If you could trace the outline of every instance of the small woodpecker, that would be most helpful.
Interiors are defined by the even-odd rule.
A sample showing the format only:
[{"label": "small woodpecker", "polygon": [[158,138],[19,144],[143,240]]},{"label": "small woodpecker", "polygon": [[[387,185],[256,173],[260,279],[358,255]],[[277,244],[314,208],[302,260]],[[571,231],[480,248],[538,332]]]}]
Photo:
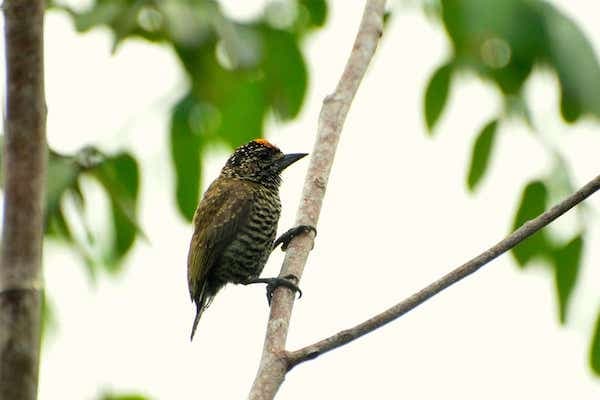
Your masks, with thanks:
[{"label": "small woodpecker", "polygon": [[188,285],[191,298],[197,307],[191,335],[192,340],[196,330],[199,319],[220,289],[227,283],[242,284],[267,283],[267,294],[268,300],[277,286],[285,286],[295,291],[299,291],[296,285],[285,278],[259,278],[271,251],[281,242],[284,250],[293,237],[301,232],[315,231],[313,227],[303,225],[291,229],[275,241],[278,222],[281,210],[279,191],[281,180],[280,174],[286,168],[307,155],[306,153],[283,154],[280,150],[265,139],[256,139],[236,149],[227,161],[219,176],[208,188],[198,206],[193,219],[194,230],[188,255]]}]

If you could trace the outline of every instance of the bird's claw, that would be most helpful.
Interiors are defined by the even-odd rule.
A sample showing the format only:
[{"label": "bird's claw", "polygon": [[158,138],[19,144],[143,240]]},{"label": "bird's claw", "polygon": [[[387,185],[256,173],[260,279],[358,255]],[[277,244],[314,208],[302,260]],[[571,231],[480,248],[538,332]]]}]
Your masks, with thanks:
[{"label": "bird's claw", "polygon": [[317,232],[316,227],[309,225],[299,225],[290,229],[284,233],[278,238],[277,238],[273,244],[273,251],[280,243],[282,251],[286,251],[291,241],[297,236],[304,233],[308,233],[312,231],[316,237]]},{"label": "bird's claw", "polygon": [[297,285],[289,281],[294,279],[297,283],[298,279],[294,274],[290,274],[283,277],[269,278],[267,284],[266,289],[266,293],[268,304],[271,305],[273,294],[276,288],[280,286],[283,286],[299,294],[298,298],[302,298],[302,291]]}]

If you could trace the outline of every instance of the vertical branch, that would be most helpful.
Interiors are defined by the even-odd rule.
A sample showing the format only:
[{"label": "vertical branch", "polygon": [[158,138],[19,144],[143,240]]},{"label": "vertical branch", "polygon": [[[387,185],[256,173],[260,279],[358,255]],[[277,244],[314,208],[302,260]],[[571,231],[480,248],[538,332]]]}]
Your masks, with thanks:
[{"label": "vertical branch", "polygon": [[6,115],[3,160],[4,183],[4,215],[2,237],[2,253],[0,257],[0,399],[23,400],[34,400],[37,396],[42,288],[41,265],[43,225],[43,206],[45,186],[46,162],[44,79],[43,60],[43,24],[44,0],[6,0],[4,4],[7,84]]},{"label": "vertical branch", "polygon": [[[361,22],[350,57],[334,93],[325,99],[319,118],[317,137],[304,185],[303,193],[297,216],[297,224],[317,225],[326,188],[336,149],[344,122],[352,101],[374,53],[383,28],[383,19],[385,0],[367,0]],[[273,297],[260,366],[249,396],[253,400],[273,399],[289,368],[285,346],[294,299],[294,294],[288,290],[276,290]],[[314,239],[308,235],[303,235],[294,240],[288,248],[282,268],[282,275],[292,274],[300,278]]]}]

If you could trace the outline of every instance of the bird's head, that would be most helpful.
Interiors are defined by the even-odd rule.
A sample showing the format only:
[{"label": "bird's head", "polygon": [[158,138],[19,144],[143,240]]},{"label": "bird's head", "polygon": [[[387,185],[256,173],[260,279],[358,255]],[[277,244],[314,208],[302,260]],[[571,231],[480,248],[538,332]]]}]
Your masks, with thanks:
[{"label": "bird's head", "polygon": [[307,155],[307,153],[299,153],[285,154],[280,151],[280,149],[264,139],[256,139],[244,145],[238,147],[228,160],[222,171],[222,175],[229,177],[251,181],[271,187],[278,187],[281,182],[280,173],[286,168],[295,162]]}]

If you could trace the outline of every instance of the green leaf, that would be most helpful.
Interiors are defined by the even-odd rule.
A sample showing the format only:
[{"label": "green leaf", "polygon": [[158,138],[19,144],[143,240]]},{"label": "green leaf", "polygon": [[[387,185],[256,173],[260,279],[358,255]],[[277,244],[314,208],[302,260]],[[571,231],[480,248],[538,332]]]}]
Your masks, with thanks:
[{"label": "green leaf", "polygon": [[59,238],[65,239],[68,242],[72,242],[73,238],[71,230],[68,225],[65,218],[64,214],[60,208],[56,208],[58,209],[53,213],[47,217],[46,226],[46,230],[45,234],[50,237]]},{"label": "green leaf", "polygon": [[433,130],[447,102],[451,80],[452,68],[452,63],[446,63],[438,68],[431,77],[426,88],[424,100],[424,110],[426,123],[429,133],[433,133]]},{"label": "green leaf", "polygon": [[268,100],[276,115],[285,120],[292,119],[298,115],[303,102],[307,86],[307,70],[297,41],[291,33],[279,30],[263,27],[263,43],[264,47],[263,70]]},{"label": "green leaf", "polygon": [[453,45],[455,56],[460,66],[471,70],[496,84],[504,94],[516,94],[520,92],[523,84],[531,72],[536,60],[543,54],[546,43],[542,19],[534,5],[535,1],[511,0],[442,0],[442,13],[444,24]]},{"label": "green leaf", "polygon": [[262,136],[264,121],[264,117],[266,110],[264,87],[260,81],[240,81],[238,85],[233,88],[231,95],[226,98],[220,108],[221,113],[220,126],[218,132],[219,136],[227,141],[232,148],[246,143],[252,139]]},{"label": "green leaf", "polygon": [[474,144],[468,173],[467,184],[469,190],[474,191],[476,187],[480,182],[487,170],[492,149],[495,139],[498,123],[498,119],[494,119],[487,123],[479,133]]},{"label": "green leaf", "polygon": [[572,97],[561,85],[560,102],[560,108],[561,114],[565,121],[569,123],[573,123],[582,116],[583,112],[581,105],[576,98]]},{"label": "green leaf", "polygon": [[51,151],[48,158],[47,173],[46,200],[46,217],[47,219],[55,213],[60,205],[60,201],[64,193],[75,185],[79,176],[81,169],[77,162],[73,158],[63,156]]},{"label": "green leaf", "polygon": [[548,39],[547,38],[549,62],[555,67],[559,77],[561,89],[561,112],[566,121],[571,122],[576,121],[584,112],[600,118],[600,67],[592,45],[575,22],[560,12],[550,4],[544,2],[540,4]]},{"label": "green leaf", "polygon": [[310,17],[310,26],[321,27],[326,23],[328,9],[327,8],[327,4],[325,0],[300,0],[299,3],[302,6],[307,10]]},{"label": "green leaf", "polygon": [[76,12],[72,9],[59,5],[58,7],[66,10],[71,14],[75,23],[76,30],[80,32],[84,32],[100,25],[110,25],[118,16],[126,11],[127,5],[121,2],[111,1],[106,2],[95,2],[93,8],[81,13]]},{"label": "green leaf", "polygon": [[[524,189],[518,209],[514,219],[513,231],[520,227],[528,221],[542,214],[547,209],[548,195],[548,191],[545,184],[540,181],[532,181]],[[512,253],[516,260],[519,266],[523,267],[534,258],[539,257],[549,257],[551,250],[551,246],[545,230],[541,230],[512,249]]]},{"label": "green leaf", "polygon": [[593,336],[590,348],[590,365],[593,371],[596,375],[600,376],[600,314],[599,312],[596,322]]},{"label": "green leaf", "polygon": [[[190,122],[194,116],[193,112],[194,108],[199,106],[193,95],[189,94],[180,100],[174,108],[171,118],[170,140],[171,144],[171,154],[175,166],[176,182],[176,197],[178,209],[181,213],[188,221],[192,220],[199,197],[201,175],[200,152],[202,143],[202,139],[199,133],[191,127]],[[195,118],[201,118],[200,115]]]},{"label": "green leaf", "polygon": [[110,0],[108,1],[95,1],[92,6],[83,12],[79,12],[67,5],[53,3],[50,6],[54,8],[66,11],[70,14],[74,22],[76,30],[80,32],[85,32],[90,30],[99,26],[106,26],[113,32],[113,52],[120,42],[127,38],[136,36],[151,41],[156,41],[164,39],[163,30],[163,22],[166,16],[160,12],[160,8],[147,1],[120,1]]},{"label": "green leaf", "polygon": [[581,260],[583,245],[583,237],[579,235],[563,246],[554,250],[553,255],[553,262],[555,281],[559,303],[559,320],[563,325],[566,321],[569,301],[574,288],[581,265]]},{"label": "green leaf", "polygon": [[99,181],[109,195],[112,213],[113,225],[113,243],[105,258],[107,266],[111,267],[113,272],[117,271],[116,267],[132,246],[138,232],[144,235],[137,221],[137,203],[139,191],[139,169],[136,161],[129,153],[121,153],[110,157],[93,170],[93,174]]}]

